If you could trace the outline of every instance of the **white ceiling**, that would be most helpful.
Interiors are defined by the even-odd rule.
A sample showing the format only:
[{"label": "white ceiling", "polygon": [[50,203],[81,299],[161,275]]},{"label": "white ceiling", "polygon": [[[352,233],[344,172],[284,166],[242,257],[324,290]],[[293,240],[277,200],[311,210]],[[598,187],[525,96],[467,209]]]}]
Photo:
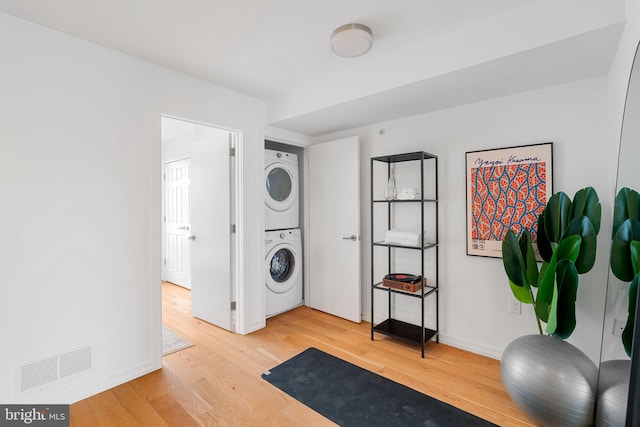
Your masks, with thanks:
[{"label": "white ceiling", "polygon": [[[312,136],[564,82],[606,74],[616,49],[624,19],[624,0],[268,0],[0,0],[0,11],[139,57],[146,60],[266,100],[270,124]],[[373,29],[374,47],[367,55],[357,58],[340,58],[331,52],[330,33],[337,27],[348,22],[359,22]]]}]

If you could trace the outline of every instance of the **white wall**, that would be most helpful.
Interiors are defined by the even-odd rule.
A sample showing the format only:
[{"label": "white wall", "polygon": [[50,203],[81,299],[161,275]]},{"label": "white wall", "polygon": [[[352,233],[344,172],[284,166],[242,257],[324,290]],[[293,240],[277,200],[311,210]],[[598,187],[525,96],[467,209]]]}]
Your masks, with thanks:
[{"label": "white wall", "polygon": [[[363,259],[363,307],[365,318],[370,318],[370,276],[369,157],[374,156],[423,150],[439,155],[440,273],[440,325],[442,342],[498,358],[507,344],[518,336],[538,332],[531,306],[524,306],[522,315],[508,314],[507,308],[510,291],[501,259],[466,256],[465,152],[469,151],[554,141],[554,191],[564,191],[571,195],[584,186],[595,186],[603,203],[603,223],[598,242],[600,250],[594,270],[581,277],[577,310],[578,326],[570,340],[596,361],[599,357],[610,234],[611,193],[609,160],[613,148],[608,139],[607,79],[602,77],[496,99],[374,125],[320,138],[319,142],[357,133],[361,138]],[[414,186],[418,184],[398,182],[398,186]]]},{"label": "white wall", "polygon": [[[243,188],[241,238],[244,245],[243,261],[249,266],[240,279],[247,286],[242,296],[246,315],[239,326],[245,333],[265,325],[259,297],[262,286],[262,199],[258,196],[262,181],[262,131],[267,111],[263,102],[0,13],[0,150],[3,205],[0,216],[4,229],[0,251],[0,271],[4,280],[0,294],[0,322],[4,347],[0,354],[0,402],[73,402],[160,367],[160,114],[169,113],[241,131],[240,157]],[[14,392],[14,369],[18,365],[87,345],[93,345],[93,369],[28,393]]]}]

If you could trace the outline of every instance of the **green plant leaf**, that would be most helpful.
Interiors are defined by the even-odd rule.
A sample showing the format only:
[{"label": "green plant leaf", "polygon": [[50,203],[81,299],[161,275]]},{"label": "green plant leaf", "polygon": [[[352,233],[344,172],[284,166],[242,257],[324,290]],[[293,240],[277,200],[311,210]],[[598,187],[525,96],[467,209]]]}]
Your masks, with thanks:
[{"label": "green plant leaf", "polygon": [[537,229],[537,243],[538,251],[542,259],[546,262],[549,263],[553,254],[553,250],[545,229],[544,227],[545,219],[544,221],[545,214],[543,209],[538,218]]},{"label": "green plant leaf", "polygon": [[613,238],[612,243],[610,261],[611,269],[614,275],[619,279],[626,282],[632,281],[635,276],[632,260],[631,245],[631,241],[640,241],[640,221],[629,218],[620,224]]},{"label": "green plant leaf", "polygon": [[540,280],[535,307],[536,314],[541,321],[548,322],[551,305],[553,297],[553,293],[555,288],[555,276],[553,272],[555,268],[556,262],[555,257],[553,257],[551,262],[543,266],[544,274]]},{"label": "green plant leaf", "polygon": [[614,209],[613,228],[612,232],[614,237],[619,227],[625,220],[630,219],[640,221],[640,194],[637,192],[626,187],[623,187],[618,193],[615,200]]},{"label": "green plant leaf", "polygon": [[503,240],[502,247],[503,265],[510,282],[517,286],[524,288],[527,284],[524,261],[520,249],[518,240],[515,234],[512,230],[508,230]]},{"label": "green plant leaf", "polygon": [[557,262],[561,260],[568,260],[574,263],[578,256],[581,240],[580,235],[573,235],[564,239],[560,242],[553,255],[550,263],[546,266],[543,265],[544,274],[539,284],[539,288],[536,303],[536,313],[540,319],[545,322],[549,322],[549,314],[555,293],[557,296],[556,274],[555,274]]},{"label": "green plant leaf", "polygon": [[540,270],[538,278],[538,282],[537,286],[540,286],[540,284],[543,279],[550,264],[548,262],[544,262],[541,267]]},{"label": "green plant leaf", "polygon": [[631,356],[632,345],[633,341],[635,320],[636,306],[638,287],[639,276],[635,276],[630,286],[628,296],[629,294],[628,315],[626,324],[622,334],[622,339],[623,345],[628,356]]},{"label": "green plant leaf", "polygon": [[552,297],[549,305],[547,319],[546,332],[549,334],[554,334],[557,328],[557,315],[558,293],[558,289],[557,285],[554,285],[553,290]]},{"label": "green plant leaf", "polygon": [[528,230],[524,230],[519,240],[519,244],[520,250],[524,264],[525,277],[527,281],[527,289],[532,284],[537,284],[538,276],[538,267],[536,258],[532,243],[531,235]]},{"label": "green plant leaf", "polygon": [[593,224],[587,216],[580,216],[571,221],[565,233],[565,237],[573,235],[577,235],[581,236],[581,241],[578,258],[575,261],[575,266],[579,274],[583,274],[591,270],[595,262],[597,246],[597,232],[594,228]]},{"label": "green plant leaf", "polygon": [[573,219],[577,218],[581,216],[586,216],[591,222],[597,235],[600,229],[601,219],[601,205],[597,194],[594,188],[588,187],[578,191],[575,195],[572,203],[570,217]]},{"label": "green plant leaf", "polygon": [[635,276],[630,286],[629,291],[628,316],[627,321],[622,336],[622,341],[626,352],[629,357],[631,357],[632,346],[634,335],[636,308],[640,266],[640,242],[635,240],[630,243],[631,261]]},{"label": "green plant leaf", "polygon": [[640,241],[634,240],[630,243],[631,262],[634,273],[634,276],[638,276],[640,273]]},{"label": "green plant leaf", "polygon": [[509,281],[510,287],[515,298],[519,301],[525,304],[532,304],[533,302],[531,293],[530,288],[521,287],[514,284],[513,282]]},{"label": "green plant leaf", "polygon": [[556,279],[558,290],[558,294],[557,305],[555,313],[552,310],[550,317],[555,314],[557,317],[557,325],[554,334],[560,338],[565,339],[569,337],[576,327],[575,308],[579,279],[576,267],[569,260],[563,260],[558,262],[556,269]]},{"label": "green plant leaf", "polygon": [[574,263],[578,257],[582,240],[581,236],[577,234],[568,236],[561,241],[556,249],[555,254],[557,261],[564,260],[569,260]]},{"label": "green plant leaf", "polygon": [[544,228],[549,241],[559,243],[568,224],[571,218],[570,216],[572,201],[564,192],[559,192],[552,195],[547,204],[544,210]]}]

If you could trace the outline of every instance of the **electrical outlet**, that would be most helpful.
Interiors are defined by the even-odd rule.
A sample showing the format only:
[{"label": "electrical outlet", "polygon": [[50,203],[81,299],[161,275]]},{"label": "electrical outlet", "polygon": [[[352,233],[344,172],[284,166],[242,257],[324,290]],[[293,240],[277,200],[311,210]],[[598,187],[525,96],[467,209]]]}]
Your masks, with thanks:
[{"label": "electrical outlet", "polygon": [[620,319],[615,319],[612,334],[615,336],[621,336],[626,325],[626,320]]},{"label": "electrical outlet", "polygon": [[509,300],[508,311],[509,313],[521,315],[521,308],[522,306],[520,301],[516,300],[513,296],[509,296]]}]

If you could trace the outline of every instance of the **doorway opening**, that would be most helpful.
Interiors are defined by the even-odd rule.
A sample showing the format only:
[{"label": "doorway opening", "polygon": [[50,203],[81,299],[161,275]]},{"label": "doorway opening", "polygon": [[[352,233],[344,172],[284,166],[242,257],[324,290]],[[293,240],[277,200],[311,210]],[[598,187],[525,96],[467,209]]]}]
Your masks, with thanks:
[{"label": "doorway opening", "polygon": [[239,143],[239,132],[213,125],[163,114],[161,118],[162,206],[162,241],[161,277],[163,281],[170,282],[190,290],[192,315],[216,326],[235,332],[235,307],[238,277],[238,238],[235,225],[237,221],[239,196],[237,147]]}]

